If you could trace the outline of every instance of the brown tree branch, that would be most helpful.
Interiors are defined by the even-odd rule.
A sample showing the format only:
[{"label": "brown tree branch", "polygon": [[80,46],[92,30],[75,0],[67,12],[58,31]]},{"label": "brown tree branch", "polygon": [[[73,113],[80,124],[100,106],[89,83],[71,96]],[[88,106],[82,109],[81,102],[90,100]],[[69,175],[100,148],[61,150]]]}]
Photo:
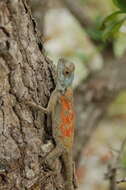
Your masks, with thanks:
[{"label": "brown tree branch", "polygon": [[94,39],[90,34],[89,36],[88,30],[95,27],[95,25],[93,21],[91,21],[91,20],[87,14],[85,9],[84,8],[83,6],[82,8],[78,0],[61,0],[72,14],[77,20],[78,21],[82,28],[84,28],[88,35],[89,40],[96,46],[99,45],[104,45],[104,47],[102,51],[101,50],[102,57],[106,59],[106,57],[111,58],[109,59],[114,58],[113,45],[112,41],[110,41],[105,44],[100,40],[98,40]]},{"label": "brown tree branch", "polygon": [[110,165],[108,168],[108,174],[107,178],[109,181],[109,190],[117,190],[117,185],[116,181],[117,173],[117,168],[115,168]]},{"label": "brown tree branch", "polygon": [[108,170],[105,176],[108,181],[109,179],[109,190],[117,190],[117,184],[125,182],[125,178],[118,180],[117,179],[117,170],[119,169],[118,167],[121,160],[120,161],[123,151],[124,153],[124,150],[126,142],[126,138],[125,137],[121,144],[120,149],[118,152],[117,156],[112,159],[110,164],[108,166]]},{"label": "brown tree branch", "polygon": [[91,28],[93,25],[92,21],[91,21],[87,15],[86,10],[83,9],[85,8],[82,8],[78,1],[74,0],[62,0],[65,4],[66,6],[70,11],[73,15],[79,22],[83,28]]},{"label": "brown tree branch", "polygon": [[[84,8],[81,7],[80,3],[76,0],[61,0],[69,10],[72,14],[77,20],[82,27],[83,29],[84,27],[87,32],[87,29],[91,28],[95,25],[94,24],[89,18],[86,13],[86,9],[85,11]],[[92,38],[89,36],[89,38],[93,44],[97,44],[97,41]]]},{"label": "brown tree branch", "polygon": [[126,183],[126,178],[124,178],[116,180],[117,185],[118,184],[122,183]]}]

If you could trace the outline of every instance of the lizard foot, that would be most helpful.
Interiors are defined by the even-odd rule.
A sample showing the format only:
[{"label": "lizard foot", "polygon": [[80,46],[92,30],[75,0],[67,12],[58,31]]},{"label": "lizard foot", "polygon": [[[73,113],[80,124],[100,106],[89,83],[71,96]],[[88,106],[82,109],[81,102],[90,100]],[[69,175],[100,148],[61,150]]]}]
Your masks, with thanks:
[{"label": "lizard foot", "polygon": [[43,159],[42,164],[44,164],[50,169],[54,171],[56,168],[55,163],[56,162],[52,160],[47,158],[48,159]]}]

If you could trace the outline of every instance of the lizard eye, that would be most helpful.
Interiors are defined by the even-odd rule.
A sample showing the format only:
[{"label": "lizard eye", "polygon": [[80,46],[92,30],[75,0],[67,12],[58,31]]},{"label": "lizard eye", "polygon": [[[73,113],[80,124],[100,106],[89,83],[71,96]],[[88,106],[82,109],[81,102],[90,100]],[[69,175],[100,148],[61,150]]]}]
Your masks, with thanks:
[{"label": "lizard eye", "polygon": [[69,75],[70,72],[67,70],[65,70],[64,73],[64,75]]},{"label": "lizard eye", "polygon": [[67,71],[64,73],[67,75],[70,73]]}]

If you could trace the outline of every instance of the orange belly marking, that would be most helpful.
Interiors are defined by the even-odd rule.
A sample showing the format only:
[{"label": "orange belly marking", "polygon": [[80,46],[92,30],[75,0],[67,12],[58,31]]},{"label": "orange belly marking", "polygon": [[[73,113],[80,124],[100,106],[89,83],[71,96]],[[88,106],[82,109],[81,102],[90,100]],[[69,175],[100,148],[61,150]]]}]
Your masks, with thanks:
[{"label": "orange belly marking", "polygon": [[61,132],[63,137],[71,137],[71,138],[73,137],[74,129],[74,114],[72,104],[73,103],[64,96],[62,96],[60,100],[61,100],[61,122],[60,126]]}]

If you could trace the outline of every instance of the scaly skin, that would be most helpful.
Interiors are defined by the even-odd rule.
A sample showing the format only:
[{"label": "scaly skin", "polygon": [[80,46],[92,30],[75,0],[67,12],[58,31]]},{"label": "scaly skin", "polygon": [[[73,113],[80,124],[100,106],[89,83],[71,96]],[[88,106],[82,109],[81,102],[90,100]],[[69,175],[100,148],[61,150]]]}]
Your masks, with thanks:
[{"label": "scaly skin", "polygon": [[58,63],[57,70],[57,82],[56,87],[51,96],[48,105],[46,109],[41,106],[31,102],[27,102],[27,105],[43,112],[47,114],[51,112],[52,122],[53,138],[54,138],[56,145],[54,149],[48,154],[44,160],[50,167],[52,162],[53,163],[57,157],[61,156],[62,160],[64,163],[65,175],[65,179],[66,183],[65,186],[65,190],[74,190],[73,179],[73,174],[74,170],[73,167],[72,154],[72,150],[74,134],[74,129],[75,125],[74,122],[75,118],[73,106],[73,91],[71,87],[74,76],[74,72],[75,68],[73,63],[69,62],[64,59],[60,59]]}]

